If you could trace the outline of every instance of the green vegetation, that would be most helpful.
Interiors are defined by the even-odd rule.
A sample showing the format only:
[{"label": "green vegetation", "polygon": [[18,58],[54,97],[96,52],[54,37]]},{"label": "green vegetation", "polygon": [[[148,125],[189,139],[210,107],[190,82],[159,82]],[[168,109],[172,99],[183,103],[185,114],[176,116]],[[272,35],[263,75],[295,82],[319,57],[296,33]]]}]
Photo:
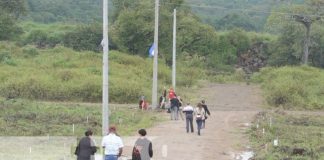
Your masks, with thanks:
[{"label": "green vegetation", "polygon": [[30,20],[37,22],[45,23],[62,22],[77,22],[90,23],[95,22],[101,20],[102,2],[101,0],[90,0],[92,1],[86,0],[26,0],[26,5],[28,6],[28,10],[29,14],[24,18]]},{"label": "green vegetation", "polygon": [[[59,103],[35,102],[17,99],[6,100],[0,97],[0,107],[1,111],[0,116],[0,136],[44,136],[48,135],[55,136],[70,136],[75,135],[79,136],[83,135],[85,130],[89,128],[93,129],[96,134],[100,136],[101,130],[101,119],[102,115],[101,111],[102,109],[100,104],[89,104],[67,103]],[[151,112],[143,112],[137,109],[137,106],[127,105],[110,105],[110,124],[116,124],[118,127],[119,133],[124,136],[131,135],[139,128],[147,128],[160,121],[164,119],[159,113]],[[74,124],[75,131],[73,135],[73,126]]]},{"label": "green vegetation", "polygon": [[26,9],[25,5],[23,0],[12,0],[8,1],[2,0],[0,2],[0,41],[3,40],[7,40],[12,39],[12,38],[17,36],[22,33],[22,28],[20,28],[17,24],[19,18],[25,13]]},{"label": "green vegetation", "polygon": [[[42,100],[61,101],[76,101],[97,102],[101,101],[102,85],[102,58],[101,54],[90,52],[77,52],[70,49],[59,46],[55,48],[41,50],[28,46],[21,48],[14,45],[13,43],[0,43],[0,95],[6,98],[22,98]],[[136,103],[141,95],[145,95],[150,100],[151,91],[152,59],[146,59],[136,56],[132,56],[115,51],[110,51],[110,69],[109,73],[110,77],[110,101],[120,103]],[[178,74],[179,78],[178,87],[189,87],[195,84],[198,80],[204,77],[204,71],[191,64],[193,60],[183,61],[178,67]],[[159,87],[168,86],[171,82],[171,73],[169,68],[160,61],[159,70]]]},{"label": "green vegetation", "polygon": [[264,90],[264,94],[267,101],[270,105],[278,107],[282,107],[285,109],[324,109],[324,71],[320,69],[304,66],[299,67],[292,67],[270,68],[265,68],[261,70],[258,74],[254,75],[253,81],[261,83],[262,89]]},{"label": "green vegetation", "polygon": [[[257,115],[254,121],[253,125],[249,131],[250,139],[252,143],[252,147],[256,154],[254,158],[257,160],[271,159],[282,159],[311,160],[309,159],[324,160],[324,134],[323,130],[324,126],[324,117],[319,115],[310,115],[288,114],[284,112],[279,111],[275,113],[262,112]],[[276,147],[274,144],[274,140],[278,139],[278,144]],[[270,118],[271,120],[271,127],[270,124]],[[264,128],[264,134],[262,133]]]}]

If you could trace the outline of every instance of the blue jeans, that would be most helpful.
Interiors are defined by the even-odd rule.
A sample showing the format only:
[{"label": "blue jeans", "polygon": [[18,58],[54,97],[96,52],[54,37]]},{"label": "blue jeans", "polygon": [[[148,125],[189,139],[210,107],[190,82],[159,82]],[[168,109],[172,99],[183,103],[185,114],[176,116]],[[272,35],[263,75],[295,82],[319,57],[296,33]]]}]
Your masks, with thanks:
[{"label": "blue jeans", "polygon": [[198,135],[200,135],[200,131],[202,127],[202,124],[203,120],[196,120],[197,124]]},{"label": "blue jeans", "polygon": [[171,109],[171,120],[178,120],[178,107],[174,106],[172,106]]},{"label": "blue jeans", "polygon": [[116,155],[105,155],[105,160],[118,160],[118,156]]}]

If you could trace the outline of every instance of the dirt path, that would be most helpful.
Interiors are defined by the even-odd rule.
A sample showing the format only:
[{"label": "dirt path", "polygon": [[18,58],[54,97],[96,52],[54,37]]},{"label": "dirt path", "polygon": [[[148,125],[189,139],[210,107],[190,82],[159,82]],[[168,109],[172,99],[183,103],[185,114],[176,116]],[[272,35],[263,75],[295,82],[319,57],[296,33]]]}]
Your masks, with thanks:
[{"label": "dirt path", "polygon": [[254,86],[249,86],[242,84],[210,84],[200,90],[198,94],[203,96],[197,98],[199,99],[204,98],[211,111],[211,115],[206,122],[206,128],[202,130],[202,135],[198,137],[197,133],[185,133],[185,121],[180,120],[176,121],[169,121],[154,127],[148,130],[148,137],[152,139],[154,152],[154,160],[228,160],[235,159],[240,152],[245,151],[248,140],[243,133],[255,114],[259,111],[258,106],[262,105],[262,100],[258,87]]}]

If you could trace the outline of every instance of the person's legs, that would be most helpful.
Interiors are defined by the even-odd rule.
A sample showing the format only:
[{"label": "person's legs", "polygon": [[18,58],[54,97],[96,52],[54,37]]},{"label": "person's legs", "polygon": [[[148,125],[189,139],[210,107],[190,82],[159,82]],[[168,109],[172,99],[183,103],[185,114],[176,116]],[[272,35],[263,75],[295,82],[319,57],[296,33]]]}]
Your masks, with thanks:
[{"label": "person's legs", "polygon": [[110,155],[106,155],[105,158],[105,160],[118,160],[118,157],[116,156]]},{"label": "person's legs", "polygon": [[190,121],[189,117],[186,117],[186,128],[187,134],[189,131],[189,125]]},{"label": "person's legs", "polygon": [[202,127],[200,128],[204,129],[205,127],[205,120],[202,120]]},{"label": "person's legs", "polygon": [[201,126],[202,124],[202,120],[196,120],[197,124],[198,135],[200,135]]},{"label": "person's legs", "polygon": [[173,108],[175,108],[175,120],[178,120],[179,115],[178,110],[179,112],[179,108],[177,106]]},{"label": "person's legs", "polygon": [[177,107],[171,106],[171,120],[175,120],[175,108]]},{"label": "person's legs", "polygon": [[194,132],[193,123],[193,117],[190,117],[189,120],[191,131],[192,132]]}]

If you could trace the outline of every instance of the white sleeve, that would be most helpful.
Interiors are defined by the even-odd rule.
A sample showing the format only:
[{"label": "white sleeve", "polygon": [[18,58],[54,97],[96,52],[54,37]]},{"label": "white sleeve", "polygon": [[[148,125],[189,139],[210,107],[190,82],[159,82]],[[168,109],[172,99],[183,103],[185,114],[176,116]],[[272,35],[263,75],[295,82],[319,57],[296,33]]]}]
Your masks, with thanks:
[{"label": "white sleeve", "polygon": [[121,138],[119,138],[119,148],[125,147],[124,146]]}]

